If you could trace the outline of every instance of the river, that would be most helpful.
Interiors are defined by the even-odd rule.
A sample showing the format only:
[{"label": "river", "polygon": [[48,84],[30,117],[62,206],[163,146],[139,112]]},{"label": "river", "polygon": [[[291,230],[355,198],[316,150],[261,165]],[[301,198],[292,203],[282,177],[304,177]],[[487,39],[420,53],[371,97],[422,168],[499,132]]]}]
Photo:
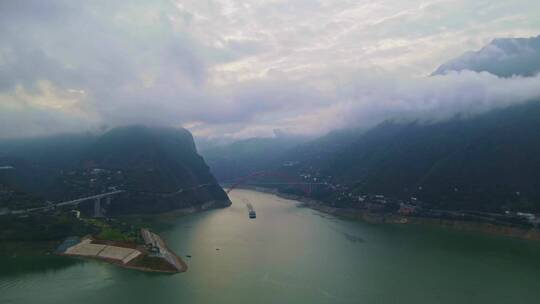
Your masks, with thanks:
[{"label": "river", "polygon": [[[540,244],[536,242],[466,233],[424,226],[371,224],[357,221],[346,221],[306,208],[298,208],[296,202],[263,193],[246,190],[235,190],[231,192],[232,207],[178,218],[170,227],[160,232],[171,248],[181,256],[192,255],[184,259],[189,267],[188,272],[174,275],[147,273],[116,267],[103,262],[56,256],[31,257],[27,256],[0,257],[0,303],[78,303],[259,303],[458,303],[537,303],[540,299]],[[247,203],[251,203],[258,214],[255,220],[248,219]]]}]

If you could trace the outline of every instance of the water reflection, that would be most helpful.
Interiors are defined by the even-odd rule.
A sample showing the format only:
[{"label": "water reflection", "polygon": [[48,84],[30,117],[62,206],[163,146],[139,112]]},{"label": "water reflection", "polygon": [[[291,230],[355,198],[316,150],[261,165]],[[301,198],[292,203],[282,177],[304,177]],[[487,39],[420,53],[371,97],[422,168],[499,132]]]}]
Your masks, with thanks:
[{"label": "water reflection", "polygon": [[39,256],[28,256],[6,257],[0,258],[0,278],[5,277],[10,277],[18,275],[22,275],[36,273],[41,273],[56,272],[73,266],[83,262],[80,259],[55,256]]}]

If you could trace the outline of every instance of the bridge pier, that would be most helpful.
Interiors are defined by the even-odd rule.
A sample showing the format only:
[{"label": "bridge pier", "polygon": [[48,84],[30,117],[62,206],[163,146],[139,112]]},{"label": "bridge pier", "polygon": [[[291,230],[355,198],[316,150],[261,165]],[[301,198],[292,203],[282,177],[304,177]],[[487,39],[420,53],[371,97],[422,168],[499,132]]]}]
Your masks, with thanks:
[{"label": "bridge pier", "polygon": [[94,217],[97,218],[103,217],[101,207],[101,198],[95,198],[94,201]]}]

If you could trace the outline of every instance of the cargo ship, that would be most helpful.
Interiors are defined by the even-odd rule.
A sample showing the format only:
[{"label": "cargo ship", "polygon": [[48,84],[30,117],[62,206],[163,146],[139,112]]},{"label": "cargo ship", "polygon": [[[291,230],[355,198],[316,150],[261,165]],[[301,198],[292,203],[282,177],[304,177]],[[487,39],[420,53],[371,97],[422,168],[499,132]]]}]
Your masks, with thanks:
[{"label": "cargo ship", "polygon": [[249,218],[252,219],[256,218],[256,214],[255,210],[254,210],[252,205],[249,202],[247,205],[248,210]]}]

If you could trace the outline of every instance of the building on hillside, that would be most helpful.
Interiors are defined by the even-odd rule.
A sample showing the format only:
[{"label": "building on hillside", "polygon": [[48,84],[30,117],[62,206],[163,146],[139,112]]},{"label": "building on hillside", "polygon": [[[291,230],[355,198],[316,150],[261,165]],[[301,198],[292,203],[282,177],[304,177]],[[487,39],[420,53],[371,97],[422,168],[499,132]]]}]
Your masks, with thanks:
[{"label": "building on hillside", "polygon": [[399,207],[398,213],[402,215],[413,215],[416,211],[416,206],[408,204],[403,203],[401,204],[400,205],[400,209]]},{"label": "building on hillside", "polygon": [[530,223],[535,223],[536,221],[536,216],[534,214],[530,213],[517,212],[516,214],[517,216],[525,219]]}]

